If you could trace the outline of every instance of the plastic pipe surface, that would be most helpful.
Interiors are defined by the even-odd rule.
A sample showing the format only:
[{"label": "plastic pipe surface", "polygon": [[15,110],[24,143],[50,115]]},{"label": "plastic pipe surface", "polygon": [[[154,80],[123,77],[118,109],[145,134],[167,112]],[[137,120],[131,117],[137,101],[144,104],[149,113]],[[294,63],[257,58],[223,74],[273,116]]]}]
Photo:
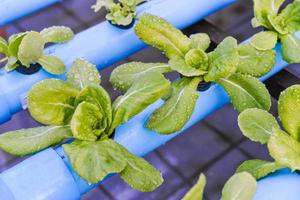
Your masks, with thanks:
[{"label": "plastic pipe surface", "polygon": [[[215,85],[206,91],[201,93],[196,105],[193,115],[183,129],[172,135],[161,135],[143,127],[152,112],[161,106],[163,102],[161,99],[148,107],[144,111],[116,129],[115,137],[114,139],[134,154],[140,156],[144,156],[158,147],[164,144],[196,123],[200,121],[229,102],[229,99],[225,91],[219,85]],[[300,190],[300,176],[296,173],[292,173],[288,170],[283,170],[277,172],[258,181],[257,191],[255,196],[255,200],[280,200],[284,199],[295,200],[299,200]],[[29,192],[33,187],[35,191],[35,194],[43,193],[42,188],[44,183],[31,177],[35,176],[34,171],[28,171],[22,175],[19,172],[19,165],[24,166],[32,164],[27,160],[13,167],[9,171],[11,180],[14,177],[18,177],[21,181],[9,182],[7,184],[5,179],[7,171],[3,172],[0,176],[0,191],[9,197],[9,195],[14,194],[14,187],[21,187],[28,188]],[[61,146],[56,149],[57,154],[62,158],[58,165],[60,167],[52,166],[47,169],[51,174],[53,169],[61,168],[63,174],[67,180],[72,179],[73,183],[77,185],[78,191],[71,191],[70,194],[64,193],[67,196],[76,196],[78,192],[81,196],[82,195],[96,187],[100,182],[96,184],[90,184],[80,178],[72,168],[68,159]],[[260,79],[265,80],[278,72],[289,64],[282,60],[280,50],[280,45],[277,45],[276,50],[277,53],[275,66],[268,74]],[[28,159],[41,159],[32,162],[40,163],[40,168],[46,168],[44,160],[51,160],[50,156],[43,153],[49,151],[48,149],[36,154]],[[63,184],[59,187],[54,184],[47,183],[54,187],[48,188],[53,194],[51,195],[61,194],[61,188],[64,188]],[[53,182],[57,182],[57,177],[54,176],[47,181]],[[27,185],[23,184],[22,179],[32,183]],[[62,161],[64,162],[65,168],[60,166]],[[70,170],[68,172],[64,171],[66,167]],[[298,32],[296,36],[300,37],[300,32]],[[43,184],[39,187],[34,187],[39,184]]]},{"label": "plastic pipe surface", "polygon": [[[133,28],[125,30],[116,27],[105,21],[76,35],[73,40],[65,44],[54,45],[46,49],[45,51],[62,59],[68,68],[77,57],[81,57],[97,65],[99,69],[106,67],[136,52],[146,46],[135,36]],[[178,0],[175,4],[174,0],[153,0],[138,7],[139,13],[152,13],[163,17],[180,29],[187,27],[216,11],[232,3],[236,2],[236,0],[186,0],[184,1]],[[54,77],[59,78],[64,78],[64,76],[53,76],[46,72],[42,69],[36,73],[31,75],[25,75],[15,71],[7,73],[4,69],[0,69],[0,124],[10,119],[13,114],[20,111],[26,104],[26,94],[33,84],[43,79]]]},{"label": "plastic pipe surface", "polygon": [[0,26],[3,26],[7,24],[24,16],[28,15],[32,13],[48,6],[55,3],[62,1],[63,0],[1,0],[0,3],[0,14],[1,12],[0,19]]}]

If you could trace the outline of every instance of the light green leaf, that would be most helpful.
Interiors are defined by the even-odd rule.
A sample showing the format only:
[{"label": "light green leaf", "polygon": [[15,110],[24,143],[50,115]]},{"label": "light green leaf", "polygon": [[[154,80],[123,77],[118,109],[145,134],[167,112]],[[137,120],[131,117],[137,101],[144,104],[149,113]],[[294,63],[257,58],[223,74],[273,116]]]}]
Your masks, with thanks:
[{"label": "light green leaf", "polygon": [[54,56],[50,55],[43,55],[36,61],[40,64],[41,64],[44,70],[52,74],[57,74],[55,75],[63,74],[65,71],[65,66],[63,62],[58,58]]},{"label": "light green leaf", "polygon": [[251,108],[244,111],[238,116],[238,123],[239,127],[244,135],[253,141],[258,142],[262,144],[264,144],[268,142],[269,138],[272,134],[273,127],[274,128],[279,129],[280,127],[278,123],[274,117],[269,113],[267,111],[255,108]]},{"label": "light green leaf", "polygon": [[190,66],[194,68],[204,70],[202,71],[207,71],[208,65],[208,57],[206,53],[203,50],[199,49],[192,49],[188,51],[188,52],[185,56],[185,63]]},{"label": "light green leaf", "polygon": [[120,173],[121,178],[129,185],[133,188],[139,191],[144,192],[150,192],[154,190],[158,187],[163,183],[163,178],[159,171],[152,166],[152,165],[142,158],[136,156],[132,154],[126,149],[120,145],[119,145],[122,150],[124,159],[126,160],[127,164],[127,165],[124,170]]},{"label": "light green leaf", "polygon": [[16,62],[19,61],[14,57],[8,57],[8,60],[5,66],[5,70],[8,71],[8,72],[13,70],[19,66],[20,65]]},{"label": "light green leaf", "polygon": [[281,94],[279,98],[278,105],[278,112],[282,123],[285,130],[295,139],[299,141],[300,139],[300,106],[299,102],[300,98],[300,85],[295,85],[288,88],[284,91]]},{"label": "light green leaf", "polygon": [[250,44],[254,47],[259,50],[266,51],[264,50],[269,50],[274,48],[277,42],[278,38],[278,36],[276,32],[272,31],[265,31],[255,34],[251,39]]},{"label": "light green leaf", "polygon": [[280,38],[282,45],[282,55],[284,60],[290,63],[299,63],[300,61],[300,41],[296,36],[292,35],[281,35]]},{"label": "light green leaf", "polygon": [[272,157],[278,163],[282,165],[287,166],[294,170],[300,169],[300,143],[295,140],[285,132],[279,129],[275,129],[273,134],[270,138],[268,142],[268,146],[269,152]]},{"label": "light green leaf", "polygon": [[94,4],[91,8],[96,12],[98,12],[101,8],[105,7],[103,8],[110,9],[114,4],[114,0],[97,0],[96,3],[97,4]]},{"label": "light green leaf", "polygon": [[166,79],[165,79],[163,75],[158,73],[147,73],[147,74],[140,76],[139,80],[133,83],[129,90],[122,96],[118,97],[113,104],[113,122],[111,126],[111,132],[120,124],[127,121],[132,117],[144,110],[148,106],[156,101],[163,96],[170,86],[170,82]]},{"label": "light green leaf", "polygon": [[300,1],[295,1],[292,3],[288,4],[286,8],[274,19],[274,24],[276,24],[280,29],[283,32],[292,34],[297,31],[300,30]]},{"label": "light green leaf", "polygon": [[263,178],[264,177],[271,173],[283,168],[283,166],[276,163],[257,159],[252,159],[254,160],[248,160],[244,162],[240,165],[236,171],[236,173],[245,172],[247,172],[257,179]]},{"label": "light green leaf", "polygon": [[110,9],[108,14],[106,15],[106,19],[110,21],[111,21],[112,24],[118,24],[116,25],[126,26],[131,24],[136,14],[136,11],[134,7],[124,6],[126,5],[122,6],[120,4],[116,4]]},{"label": "light green leaf", "polygon": [[88,102],[93,104],[97,106],[104,117],[102,119],[100,123],[99,121],[99,130],[101,126],[101,130],[103,127],[107,132],[112,121],[112,110],[111,99],[109,95],[104,88],[98,85],[89,85],[89,86],[81,90],[77,97],[75,101],[75,105],[77,105],[81,103],[82,102]]},{"label": "light green leaf", "polygon": [[85,102],[81,102],[77,107],[72,117],[70,125],[71,125],[71,128],[74,138],[81,140],[92,141],[96,141],[98,136],[100,136],[103,132],[105,128],[99,126],[100,123],[102,118],[104,117],[99,108],[95,105],[91,103]]},{"label": "light green leaf", "polygon": [[33,31],[26,33],[26,34],[23,38],[19,46],[18,54],[18,58],[21,63],[25,66],[29,67],[30,64],[35,63],[37,62],[42,55],[43,54],[44,44],[45,44],[42,37],[41,36],[38,32],[34,32]]},{"label": "light green leaf", "polygon": [[54,26],[50,27],[43,29],[40,33],[43,38],[45,43],[51,42],[54,43],[63,43],[68,41],[72,39],[73,39],[74,35],[73,31],[68,27],[64,26]]},{"label": "light green leaf", "polygon": [[100,85],[101,81],[99,73],[95,65],[94,65],[83,59],[76,59],[70,69],[67,74],[67,82],[79,89],[82,89],[92,84],[99,85]]},{"label": "light green leaf", "polygon": [[239,59],[239,57],[237,47],[237,40],[231,37],[227,37],[222,41],[214,51],[209,54],[209,60],[210,64],[208,72],[209,73],[204,76],[204,78],[206,82],[215,81],[219,79],[220,78],[224,78],[231,75],[232,74],[236,71],[238,65]]},{"label": "light green leaf", "polygon": [[254,14],[257,21],[260,25],[266,27],[264,28],[272,29],[272,25],[270,23],[268,19],[268,16],[273,16],[277,15],[279,9],[282,4],[283,4],[284,0],[254,0]]},{"label": "light green leaf", "polygon": [[131,86],[135,80],[139,79],[140,76],[147,73],[152,72],[165,73],[170,72],[172,71],[168,64],[162,63],[151,63],[133,62],[129,62],[131,63],[126,63],[117,67],[111,74],[110,78],[110,82],[112,83],[114,87],[124,92],[126,92]]},{"label": "light green leaf", "polygon": [[28,32],[25,32],[16,34],[10,36],[8,40],[8,55],[11,57],[16,57],[18,56],[19,46],[24,37],[27,33]]},{"label": "light green leaf", "polygon": [[0,37],[0,53],[7,55],[8,48],[8,44],[6,40],[4,38]]},{"label": "light green leaf", "polygon": [[200,76],[205,74],[208,72],[201,69],[197,69],[186,64],[184,60],[179,58],[177,59],[173,59],[169,60],[169,66],[170,66],[172,70],[176,71],[182,75],[188,77]]},{"label": "light green leaf", "polygon": [[234,175],[227,181],[223,188],[221,200],[252,200],[256,191],[256,185],[257,185],[256,181],[249,173],[245,172],[241,172]]},{"label": "light green leaf", "polygon": [[183,200],[202,200],[203,198],[204,189],[206,184],[206,176],[205,178],[204,174],[201,174],[197,182],[188,192],[182,199]]},{"label": "light green leaf", "polygon": [[243,74],[248,74],[252,76],[259,77],[263,76],[265,74],[271,70],[275,62],[276,53],[274,50],[270,50],[262,51],[256,49],[249,44],[242,44],[244,45],[239,45],[238,49],[239,57],[239,62],[238,66],[237,71]]},{"label": "light green leaf", "polygon": [[74,104],[75,99],[79,91],[61,80],[55,79],[47,79],[42,81],[41,81],[33,86],[29,92],[28,97],[28,105],[29,111],[33,118],[39,122],[44,124],[51,125],[64,125],[68,123],[75,109]]},{"label": "light green leaf", "polygon": [[169,134],[173,133],[182,129],[193,113],[196,102],[199,96],[199,94],[196,89],[201,79],[198,77],[194,78],[182,78],[179,84],[176,89],[172,92],[171,96],[165,103],[165,104],[155,111],[151,116],[147,124],[147,128],[151,129],[159,133],[164,134]]},{"label": "light green leaf", "polygon": [[200,33],[196,34],[192,34],[190,37],[191,41],[191,48],[196,49],[200,49],[204,51],[207,50],[210,45],[210,37],[205,33]]},{"label": "light green leaf", "polygon": [[111,138],[106,140],[92,142],[88,141],[80,141],[78,140],[70,144],[63,145],[64,150],[66,153],[71,163],[72,167],[76,172],[80,176],[88,182],[95,183],[105,178],[108,174],[121,172],[126,166],[126,161],[123,153],[118,144],[116,144]]},{"label": "light green leaf", "polygon": [[248,75],[238,74],[234,74],[227,78],[221,78],[216,82],[222,85],[227,92],[230,97],[232,103],[235,108],[239,113],[249,108],[258,108],[266,110],[269,110],[271,105],[271,100],[270,95],[264,84],[260,82],[257,78],[252,77]]},{"label": "light green leaf", "polygon": [[180,31],[173,26],[168,22],[162,18],[152,15],[148,14],[144,14],[139,17],[139,21],[135,27],[135,31],[138,37],[146,43],[163,51],[169,59],[177,58],[179,57],[184,58],[185,54],[190,50],[191,40]]},{"label": "light green leaf", "polygon": [[72,134],[69,126],[41,126],[43,127],[30,128],[26,129],[22,129],[1,134],[0,137],[0,148],[9,153],[15,155],[22,156],[34,153],[51,146],[55,145],[59,143],[63,140],[72,137]]}]

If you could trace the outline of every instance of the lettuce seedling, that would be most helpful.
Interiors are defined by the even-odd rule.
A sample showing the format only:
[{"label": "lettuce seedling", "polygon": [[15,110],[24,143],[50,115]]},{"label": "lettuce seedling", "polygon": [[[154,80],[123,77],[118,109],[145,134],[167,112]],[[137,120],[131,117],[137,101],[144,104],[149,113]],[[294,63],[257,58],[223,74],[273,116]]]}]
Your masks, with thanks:
[{"label": "lettuce seedling", "polygon": [[276,119],[268,112],[257,108],[247,109],[240,114],[238,118],[238,124],[243,134],[251,140],[263,144],[267,144],[270,155],[274,158],[275,162],[270,162],[258,160],[252,160],[242,164],[238,171],[247,171],[257,178],[260,178],[268,174],[284,167],[288,167],[294,170],[300,170],[300,107],[299,103],[300,95],[300,85],[294,85],[282,92],[279,98],[278,107],[279,118],[281,121],[283,129],[281,129]]},{"label": "lettuce seedling", "polygon": [[236,40],[230,36],[226,38],[211,52],[206,52],[210,44],[210,39],[208,35],[201,33],[192,35],[188,37],[165,20],[156,16],[145,14],[140,17],[135,29],[137,36],[146,43],[159,49],[167,56],[169,60],[168,64],[162,63],[148,63],[134,62],[121,65],[112,72],[110,80],[114,87],[124,92],[131,89],[132,85],[137,82],[141,82],[141,75],[156,73],[157,77],[168,72],[176,72],[180,74],[181,78],[172,83],[170,88],[167,93],[161,93],[160,95],[165,101],[164,105],[154,112],[147,123],[147,127],[159,133],[166,134],[170,134],[182,129],[193,113],[199,94],[197,90],[199,83],[207,83],[214,82],[223,86],[231,98],[231,101],[235,108],[240,112],[246,109],[255,107],[268,110],[271,104],[270,96],[266,88],[256,77],[262,76],[271,69],[275,61],[275,54],[274,50],[269,50],[261,51],[256,49],[249,44],[244,44],[238,45]]},{"label": "lettuce seedling", "polygon": [[252,46],[259,50],[266,50],[274,48],[276,44],[278,39],[281,41],[281,49],[282,55],[284,60],[290,63],[300,63],[300,40],[295,35],[296,31],[300,30],[300,1],[296,0],[288,5],[279,13],[278,12],[280,8],[284,2],[284,0],[254,0],[254,14],[255,16],[252,20],[252,26],[257,27],[261,26],[265,28],[266,31],[260,32],[253,37],[250,43]]},{"label": "lettuce seedling", "polygon": [[24,66],[29,68],[31,64],[39,63],[44,70],[52,74],[63,74],[65,71],[65,66],[63,62],[58,58],[54,56],[45,54],[43,53],[44,47],[46,43],[63,43],[68,41],[72,39],[74,35],[71,29],[67,27],[61,26],[55,26],[43,29],[41,32],[29,31],[11,35],[7,41],[0,37],[0,53],[4,54],[5,58],[0,61],[4,62],[6,61],[5,67],[6,71],[11,71],[15,69],[20,66]]},{"label": "lettuce seedling", "polygon": [[[256,185],[257,185],[256,181],[251,174],[250,174],[246,172],[242,172],[234,175],[226,182],[222,190],[221,200],[231,200],[235,199],[248,200],[252,200],[256,191]],[[203,195],[206,182],[206,177],[202,174],[201,174],[197,182],[188,192],[182,199],[183,200],[201,200],[203,199]]]},{"label": "lettuce seedling", "polygon": [[136,6],[148,0],[118,0],[118,3],[115,3],[114,0],[97,0],[96,4],[92,6],[92,10],[93,8],[95,12],[97,12],[104,7],[107,11],[106,19],[110,21],[113,25],[114,24],[122,26],[126,26],[130,25],[133,21],[137,13]]},{"label": "lettuce seedling", "polygon": [[[134,83],[132,89],[112,103],[109,95],[104,88],[99,85],[101,81],[97,70],[95,66],[82,59],[77,59],[67,74],[67,80],[51,79],[43,80],[32,87],[28,95],[28,105],[29,111],[33,118],[39,122],[46,125],[39,127],[8,132],[0,135],[0,148],[12,154],[21,156],[31,154],[46,148],[60,143],[65,139],[76,139],[70,143],[63,145],[64,150],[73,168],[81,178],[91,183],[95,183],[101,180],[111,173],[119,173],[122,179],[135,189],[144,192],[148,192],[153,190],[159,186],[163,181],[161,174],[150,164],[145,160],[134,155],[121,145],[114,141],[112,137],[115,128],[119,125],[140,112],[140,108],[154,102],[160,97],[150,96],[148,92],[153,94],[152,90],[155,89],[157,93],[163,92],[170,85],[163,77],[155,76],[157,83],[147,82],[147,77],[141,77],[142,83]],[[138,96],[143,96],[141,103]],[[147,104],[144,98],[147,98]]]}]

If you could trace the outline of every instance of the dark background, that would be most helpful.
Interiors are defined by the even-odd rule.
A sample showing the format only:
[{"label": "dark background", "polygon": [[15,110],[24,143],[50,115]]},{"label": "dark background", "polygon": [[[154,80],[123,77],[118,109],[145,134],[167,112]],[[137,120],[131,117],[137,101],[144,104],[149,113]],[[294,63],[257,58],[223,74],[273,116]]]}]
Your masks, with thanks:
[{"label": "dark background", "polygon": [[[195,182],[201,172],[207,176],[207,185],[205,191],[205,200],[215,200],[219,199],[224,182],[233,174],[237,166],[245,160],[254,158],[265,159],[270,159],[266,148],[259,144],[251,142],[241,135],[236,123],[237,113],[231,105],[227,105],[190,129],[145,157],[163,173],[166,182],[156,191],[149,193],[141,193],[133,190],[128,186],[117,176],[111,178],[92,191],[85,195],[82,199],[87,200],[103,199],[118,200],[164,200],[169,199],[175,200],[180,199]],[[75,32],[79,32],[104,20],[104,11],[96,14],[89,8],[96,0],[66,0],[62,3],[51,6],[44,10],[22,19],[6,27],[8,35],[21,31],[32,30],[39,31],[43,28],[53,25],[65,25],[71,27]],[[260,30],[251,28],[250,20],[253,16],[251,0],[240,0],[239,2],[200,21],[184,31],[188,34],[199,32],[209,33],[215,43],[219,43],[225,37],[230,35],[235,37],[241,42]],[[279,93],[287,87],[299,82],[299,65],[292,65],[266,82],[268,88],[273,97],[273,104],[272,112],[276,115],[276,106]],[[111,94],[115,98],[117,94],[112,88],[108,80],[111,70],[122,62],[135,61],[144,61],[149,62],[166,61],[162,54],[153,48],[147,48],[115,65],[100,72],[103,80],[102,84]],[[33,127],[38,125],[25,110],[15,115],[12,120],[0,126],[0,133],[21,128]],[[0,151],[0,172],[23,160]]]}]

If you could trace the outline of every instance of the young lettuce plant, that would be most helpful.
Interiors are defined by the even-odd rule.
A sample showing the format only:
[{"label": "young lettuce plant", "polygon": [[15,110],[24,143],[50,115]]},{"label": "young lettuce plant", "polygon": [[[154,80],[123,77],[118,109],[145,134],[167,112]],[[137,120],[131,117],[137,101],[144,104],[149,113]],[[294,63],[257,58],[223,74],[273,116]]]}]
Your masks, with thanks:
[{"label": "young lettuce plant", "polygon": [[278,113],[284,130],[281,129],[276,119],[269,113],[263,110],[254,108],[243,111],[238,118],[238,124],[243,134],[251,140],[263,144],[267,144],[268,149],[271,156],[276,162],[271,162],[260,160],[250,160],[245,162],[238,168],[238,172],[247,171],[253,175],[257,179],[261,178],[275,171],[284,167],[288,167],[292,170],[300,170],[300,106],[299,102],[300,98],[300,85],[294,85],[282,92],[279,98],[278,105]]},{"label": "young lettuce plant", "polygon": [[7,42],[4,38],[0,38],[0,53],[4,54],[6,58],[2,59],[2,63],[3,62],[7,61],[5,67],[6,71],[11,71],[15,69],[20,66],[24,66],[27,68],[29,68],[31,64],[35,64],[38,63],[42,66],[44,70],[52,74],[63,74],[65,71],[65,66],[63,62],[58,58],[54,56],[45,54],[43,53],[44,47],[46,43],[63,43],[68,41],[72,39],[74,35],[71,29],[67,27],[61,26],[54,26],[52,27],[46,28],[39,32],[32,31],[24,32],[12,35],[9,38]]},{"label": "young lettuce plant", "polygon": [[[252,200],[256,191],[256,180],[249,173],[245,172],[241,172],[234,175],[226,182],[223,188],[222,193],[221,200]],[[201,200],[203,199],[203,195],[206,182],[206,177],[202,174],[201,174],[197,182],[188,192],[182,199],[183,200]]]},{"label": "young lettuce plant", "polygon": [[281,41],[281,49],[282,55],[284,60],[290,63],[300,63],[300,40],[295,36],[295,32],[300,30],[300,1],[296,0],[288,5],[278,14],[278,12],[285,0],[254,0],[254,13],[255,17],[252,19],[252,23],[253,27],[257,27],[261,26],[264,27],[265,31],[259,33],[254,36],[251,41],[250,44],[254,47],[259,50],[266,50],[274,48],[276,44],[278,39]]},{"label": "young lettuce plant", "polygon": [[164,105],[154,112],[147,123],[147,127],[159,133],[166,134],[170,134],[182,129],[192,114],[199,94],[197,90],[199,83],[205,83],[214,82],[220,84],[227,92],[231,98],[232,103],[239,113],[246,109],[255,107],[268,110],[271,104],[269,93],[265,87],[256,77],[262,76],[271,69],[275,61],[275,52],[272,50],[261,51],[256,49],[249,44],[244,44],[238,45],[236,40],[230,36],[226,38],[210,53],[205,52],[208,48],[210,44],[210,39],[208,35],[202,33],[191,35],[189,38],[162,18],[152,15],[146,14],[139,17],[135,30],[137,36],[146,43],[161,50],[167,56],[169,60],[168,64],[160,63],[149,63],[133,62],[122,65],[113,71],[110,80],[114,87],[124,92],[131,88],[135,82],[141,82],[140,76],[154,72],[158,75],[169,72],[176,72],[180,74],[181,78],[172,83],[172,86],[167,94],[160,93],[165,101]]},{"label": "young lettuce plant", "polygon": [[92,10],[93,8],[95,12],[97,12],[104,7],[108,12],[106,16],[106,19],[110,21],[113,25],[114,24],[122,26],[126,26],[130,25],[133,21],[137,13],[136,8],[136,6],[148,0],[119,0],[118,3],[115,3],[114,0],[97,0],[96,4],[92,6]]},{"label": "young lettuce plant", "polygon": [[[77,59],[67,74],[67,81],[56,79],[47,79],[40,82],[33,86],[28,95],[28,105],[29,111],[33,118],[39,122],[46,125],[39,127],[8,132],[0,135],[0,148],[12,154],[21,156],[31,154],[46,148],[60,143],[65,139],[76,139],[70,143],[63,145],[64,150],[73,168],[82,178],[91,183],[95,183],[101,180],[109,174],[114,173],[118,173],[124,181],[128,183],[133,188],[143,192],[148,192],[153,190],[159,186],[163,181],[161,174],[150,164],[145,160],[134,155],[125,148],[112,139],[112,134],[117,126],[140,112],[140,108],[136,96],[140,96],[144,94],[144,98],[148,98],[148,103],[152,103],[158,99],[154,96],[147,96],[147,92],[155,88],[158,93],[168,87],[169,83],[159,76],[155,76],[157,82],[154,84],[151,82],[147,81],[147,77],[141,77],[142,83],[135,83],[128,95],[120,97],[112,104],[109,94],[100,85],[100,78],[97,70],[95,66],[81,59]],[[157,90],[157,88],[155,84],[161,85],[161,90]]]}]

